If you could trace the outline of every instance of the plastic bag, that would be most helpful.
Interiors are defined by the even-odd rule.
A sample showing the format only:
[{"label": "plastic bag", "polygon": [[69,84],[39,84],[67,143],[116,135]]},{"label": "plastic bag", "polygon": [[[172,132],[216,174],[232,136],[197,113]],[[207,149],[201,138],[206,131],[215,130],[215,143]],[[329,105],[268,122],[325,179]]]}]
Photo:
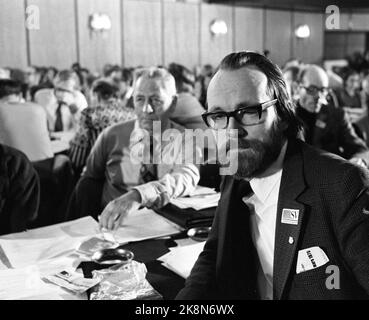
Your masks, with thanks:
[{"label": "plastic bag", "polygon": [[148,282],[146,279],[147,270],[145,264],[132,261],[133,262],[123,265],[116,265],[107,269],[98,270],[92,271],[93,279],[99,279],[100,283],[92,289],[92,292],[90,296],[90,300],[122,300],[145,299],[161,299],[162,297]]}]

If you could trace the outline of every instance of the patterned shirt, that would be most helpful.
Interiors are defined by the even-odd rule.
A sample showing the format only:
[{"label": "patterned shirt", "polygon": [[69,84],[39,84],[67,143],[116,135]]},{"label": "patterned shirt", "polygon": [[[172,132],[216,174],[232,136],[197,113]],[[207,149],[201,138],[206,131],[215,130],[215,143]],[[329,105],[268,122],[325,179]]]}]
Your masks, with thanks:
[{"label": "patterned shirt", "polygon": [[82,111],[77,131],[75,137],[70,143],[70,151],[69,156],[74,166],[77,171],[82,170],[86,163],[87,158],[99,134],[106,128],[114,124],[135,118],[134,110],[125,107],[117,103],[114,103],[107,106],[98,106],[94,108],[87,108]]}]

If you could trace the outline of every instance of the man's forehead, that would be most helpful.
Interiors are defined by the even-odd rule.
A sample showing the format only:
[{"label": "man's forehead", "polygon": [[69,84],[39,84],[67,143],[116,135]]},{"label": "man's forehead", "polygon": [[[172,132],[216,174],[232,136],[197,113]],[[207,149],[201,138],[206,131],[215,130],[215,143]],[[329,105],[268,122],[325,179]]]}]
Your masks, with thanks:
[{"label": "man's forehead", "polygon": [[321,71],[317,69],[309,69],[311,70],[306,70],[302,80],[303,85],[308,86],[313,85],[319,87],[327,87],[328,85],[328,77],[325,73],[324,71]]},{"label": "man's forehead", "polygon": [[162,79],[156,78],[155,78],[142,77],[137,80],[135,87],[135,91],[137,92],[144,93],[155,92],[164,91],[168,91],[167,87]]},{"label": "man's forehead", "polygon": [[208,96],[209,100],[215,96],[218,98],[222,96],[226,98],[232,97],[239,98],[244,97],[250,99],[250,102],[260,102],[252,100],[264,100],[267,96],[268,80],[264,73],[255,67],[246,67],[236,70],[219,70],[212,79],[209,85]]}]

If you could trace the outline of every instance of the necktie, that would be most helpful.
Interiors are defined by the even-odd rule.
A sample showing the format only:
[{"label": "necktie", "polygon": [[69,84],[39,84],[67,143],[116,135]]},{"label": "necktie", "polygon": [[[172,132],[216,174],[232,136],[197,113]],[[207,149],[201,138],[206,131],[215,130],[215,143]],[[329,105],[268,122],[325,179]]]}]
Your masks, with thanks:
[{"label": "necktie", "polygon": [[239,182],[237,190],[237,198],[250,197],[252,196],[253,192],[250,184],[249,181],[242,179],[243,180],[239,180]]},{"label": "necktie", "polygon": [[62,104],[60,103],[59,102],[58,107],[56,110],[56,117],[54,131],[56,132],[63,131],[63,127],[62,116],[61,110]]},{"label": "necktie", "polygon": [[150,143],[150,163],[146,164],[142,164],[141,168],[140,169],[140,179],[139,183],[141,184],[146,183],[152,181],[158,180],[157,171],[157,164],[154,164],[153,161],[153,143]]}]

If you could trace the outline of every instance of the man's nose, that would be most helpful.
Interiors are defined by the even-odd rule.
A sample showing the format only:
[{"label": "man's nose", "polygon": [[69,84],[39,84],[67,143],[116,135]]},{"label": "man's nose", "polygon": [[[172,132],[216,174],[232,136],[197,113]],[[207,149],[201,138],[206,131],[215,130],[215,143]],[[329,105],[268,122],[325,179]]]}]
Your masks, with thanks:
[{"label": "man's nose", "polygon": [[145,104],[143,108],[143,112],[145,113],[149,113],[148,114],[155,112],[154,111],[150,103],[149,102],[145,103]]},{"label": "man's nose", "polygon": [[236,138],[234,139],[241,138],[247,135],[247,131],[246,130],[234,117],[230,117],[229,122],[227,129],[228,129],[228,134],[230,138]]},{"label": "man's nose", "polygon": [[325,93],[319,92],[319,96],[318,101],[320,104],[324,105],[328,104],[327,98]]}]

